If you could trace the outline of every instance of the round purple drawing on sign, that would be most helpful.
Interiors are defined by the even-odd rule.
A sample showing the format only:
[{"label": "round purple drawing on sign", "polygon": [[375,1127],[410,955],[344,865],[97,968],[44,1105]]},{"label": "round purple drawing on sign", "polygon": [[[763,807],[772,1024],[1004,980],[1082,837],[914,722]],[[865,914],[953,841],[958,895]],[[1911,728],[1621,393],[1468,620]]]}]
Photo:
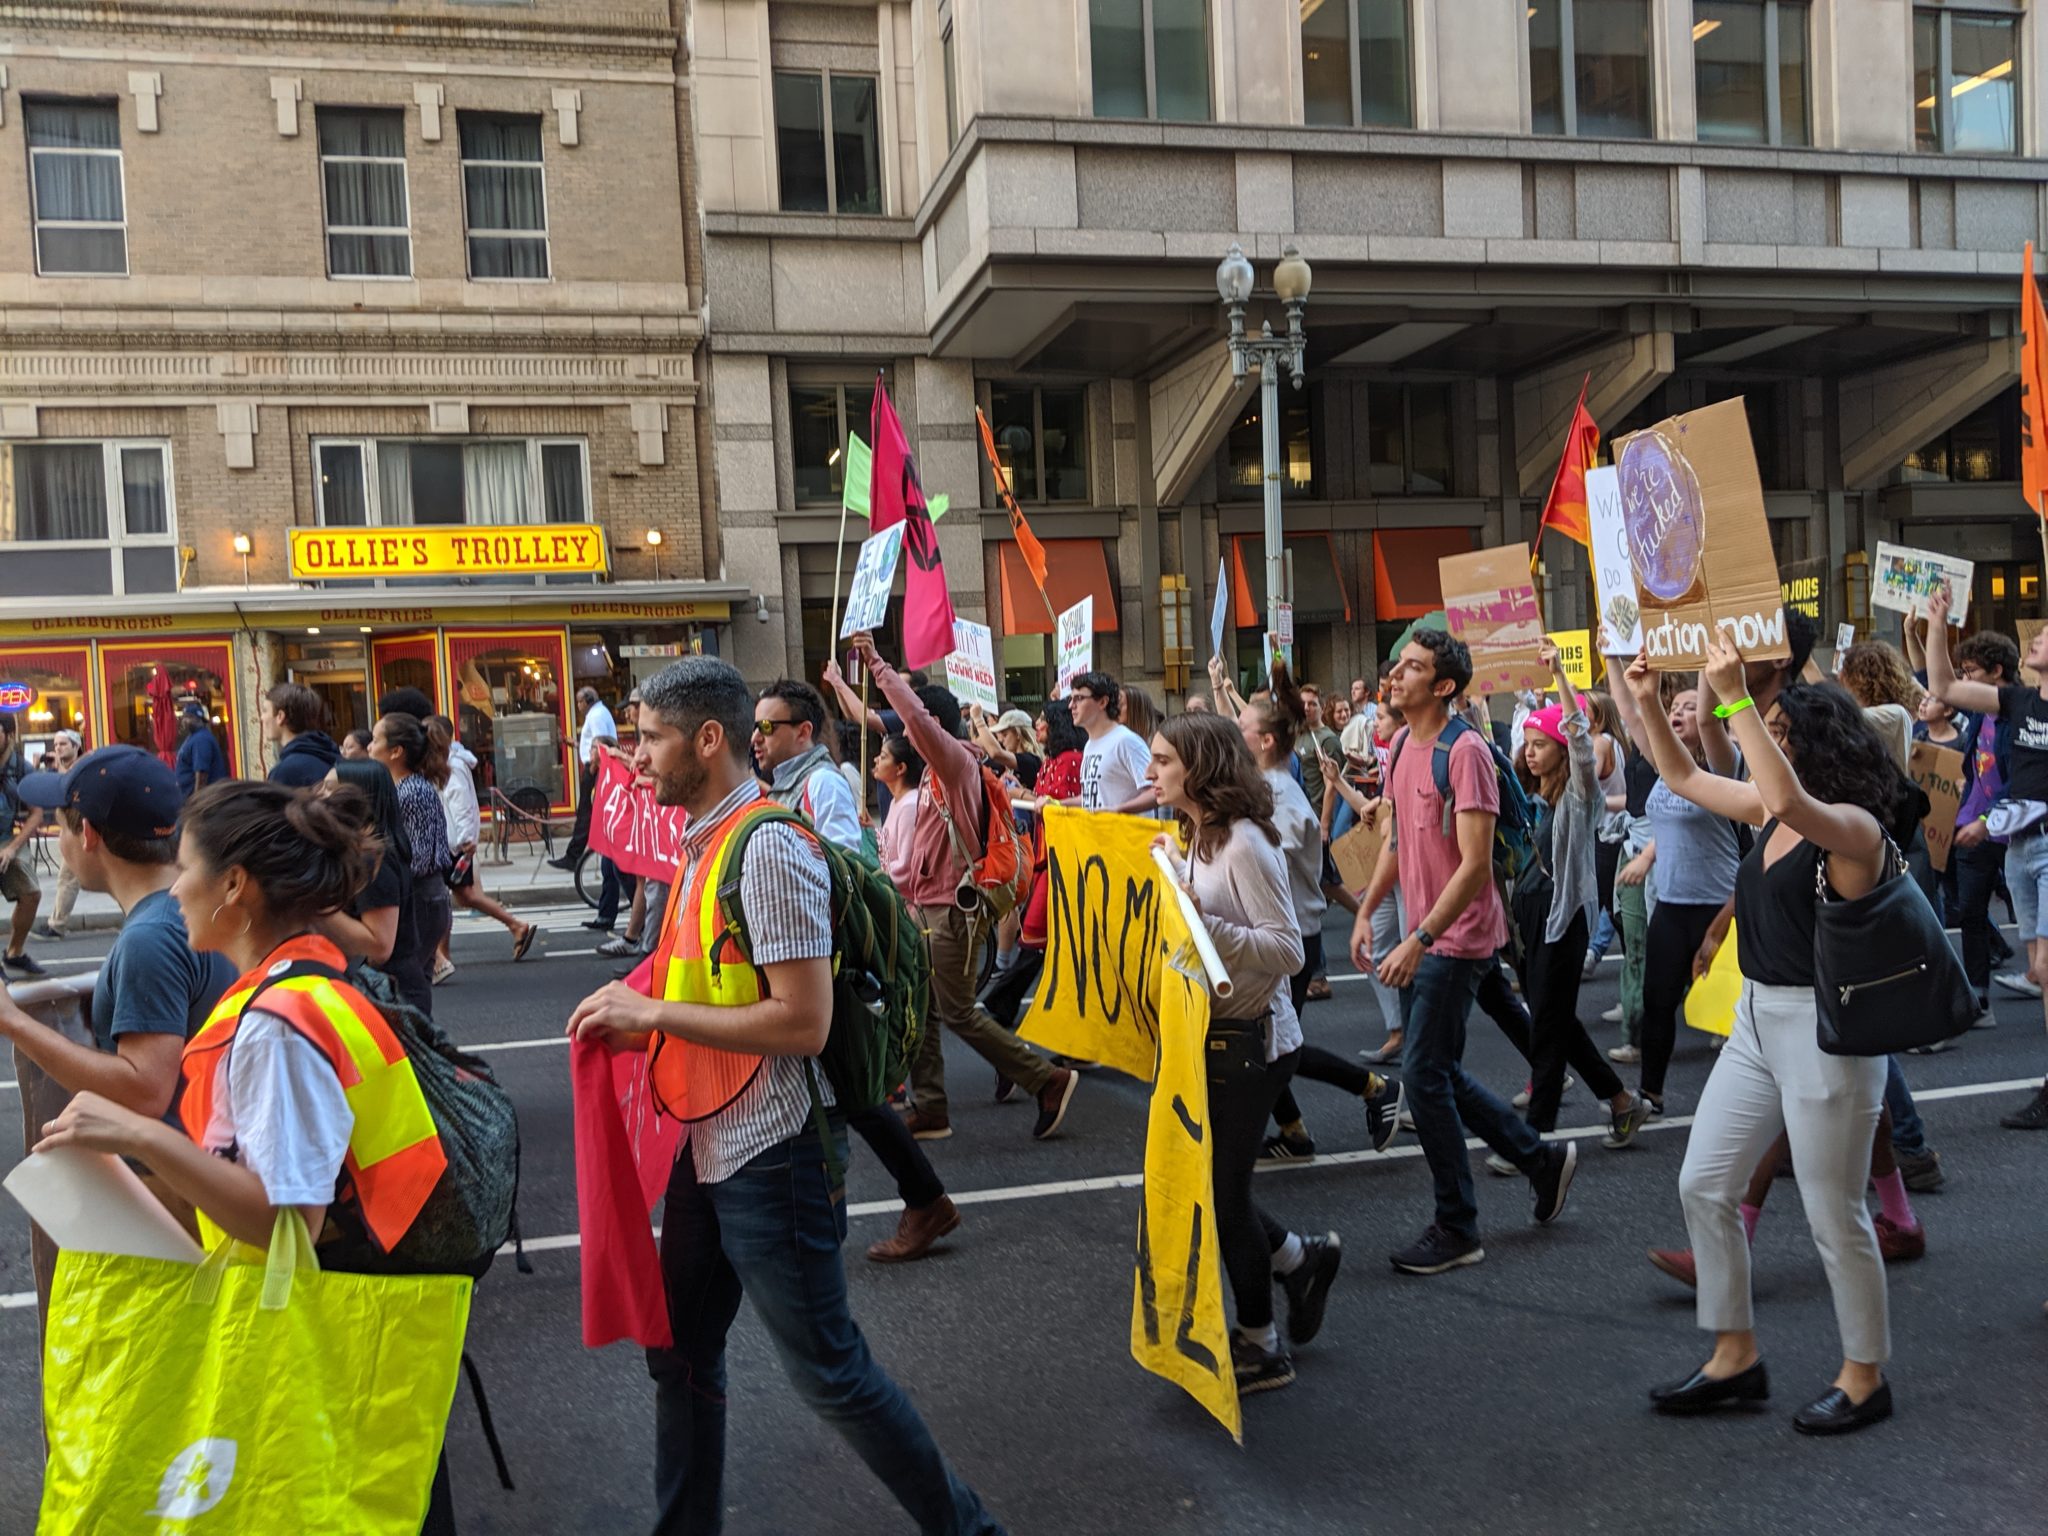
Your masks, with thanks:
[{"label": "round purple drawing on sign", "polygon": [[1704,547],[1705,517],[1698,481],[1688,461],[1667,436],[1655,429],[1636,434],[1624,447],[1618,467],[1625,528],[1636,576],[1646,594],[1668,603],[1680,598],[1696,583]]}]

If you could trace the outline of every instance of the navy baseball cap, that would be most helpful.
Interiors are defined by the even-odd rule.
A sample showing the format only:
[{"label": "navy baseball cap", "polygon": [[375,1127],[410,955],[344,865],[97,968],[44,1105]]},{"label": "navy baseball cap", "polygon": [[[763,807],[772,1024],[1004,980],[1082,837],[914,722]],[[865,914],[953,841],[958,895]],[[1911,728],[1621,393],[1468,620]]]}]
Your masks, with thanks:
[{"label": "navy baseball cap", "polygon": [[24,806],[47,809],[72,808],[101,830],[139,840],[173,836],[183,801],[173,770],[152,754],[130,745],[112,745],[95,750],[79,760],[68,772],[38,771],[19,781],[19,796]]}]

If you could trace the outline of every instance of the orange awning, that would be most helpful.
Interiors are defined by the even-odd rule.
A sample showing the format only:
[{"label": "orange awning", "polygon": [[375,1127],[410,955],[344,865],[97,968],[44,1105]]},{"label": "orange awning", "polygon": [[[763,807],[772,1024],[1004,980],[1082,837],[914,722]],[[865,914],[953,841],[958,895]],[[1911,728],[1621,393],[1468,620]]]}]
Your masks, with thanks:
[{"label": "orange awning", "polygon": [[1440,556],[1467,553],[1476,548],[1473,530],[1464,528],[1418,528],[1381,530],[1373,533],[1376,618],[1379,622],[1418,618],[1443,608],[1438,563]]},{"label": "orange awning", "polygon": [[[1327,531],[1285,535],[1282,548],[1293,556],[1294,619],[1296,623],[1352,621],[1348,595],[1337,566],[1333,540]],[[1233,624],[1240,629],[1263,630],[1266,596],[1263,537],[1243,535],[1233,537]]]},{"label": "orange awning", "polygon": [[[1094,596],[1094,632],[1115,632],[1118,627],[1117,593],[1108,568],[1103,541],[1095,538],[1043,540],[1047,561],[1046,597],[1050,599],[1054,614],[1068,610],[1085,596]],[[1000,543],[1001,576],[1005,629],[1008,635],[1052,634],[1055,625],[1014,540]]]}]

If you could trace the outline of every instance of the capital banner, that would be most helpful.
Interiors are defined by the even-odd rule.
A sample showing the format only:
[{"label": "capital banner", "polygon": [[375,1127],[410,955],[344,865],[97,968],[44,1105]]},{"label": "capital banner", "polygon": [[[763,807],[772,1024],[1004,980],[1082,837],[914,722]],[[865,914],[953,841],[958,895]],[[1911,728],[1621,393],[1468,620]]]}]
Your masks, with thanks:
[{"label": "capital banner", "polygon": [[600,754],[598,775],[594,786],[589,845],[602,856],[611,858],[622,872],[665,882],[673,880],[677,868],[686,814],[680,807],[663,807],[656,802],[652,788],[639,784],[628,763],[608,754]]}]

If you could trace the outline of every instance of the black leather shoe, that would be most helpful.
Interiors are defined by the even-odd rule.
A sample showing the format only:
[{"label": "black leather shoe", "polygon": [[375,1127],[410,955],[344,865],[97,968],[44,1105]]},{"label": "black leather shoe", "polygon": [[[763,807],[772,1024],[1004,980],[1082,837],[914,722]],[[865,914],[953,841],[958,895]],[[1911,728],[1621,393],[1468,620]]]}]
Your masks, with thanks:
[{"label": "black leather shoe", "polygon": [[1860,1404],[1853,1403],[1843,1389],[1835,1386],[1794,1415],[1793,1426],[1798,1432],[1810,1435],[1837,1435],[1849,1433],[1889,1418],[1893,1411],[1893,1401],[1888,1381],[1881,1381],[1876,1390]]},{"label": "black leather shoe", "polygon": [[1675,1415],[1698,1414],[1729,1405],[1753,1406],[1762,1403],[1770,1394],[1765,1364],[1760,1359],[1747,1369],[1728,1378],[1712,1379],[1699,1370],[1682,1381],[1651,1388],[1650,1395],[1655,1411]]}]

